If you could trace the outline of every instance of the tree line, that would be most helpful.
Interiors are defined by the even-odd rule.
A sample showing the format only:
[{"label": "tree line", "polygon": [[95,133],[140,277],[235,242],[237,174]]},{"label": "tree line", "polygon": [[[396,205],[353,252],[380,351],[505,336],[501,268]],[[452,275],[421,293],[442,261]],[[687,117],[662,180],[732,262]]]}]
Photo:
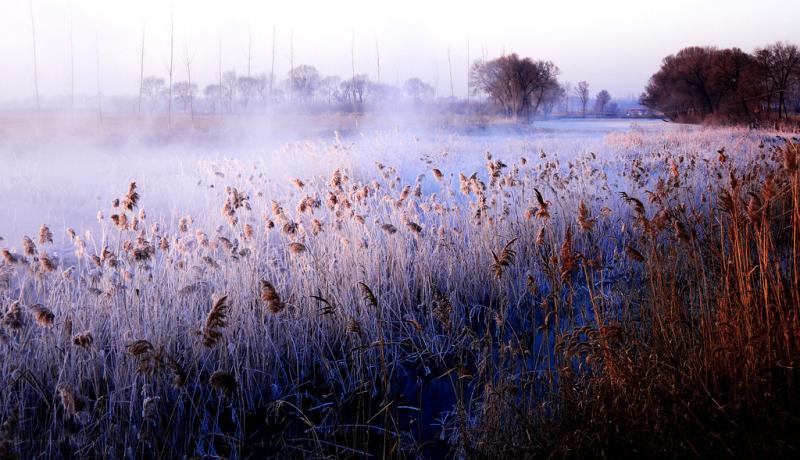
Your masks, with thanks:
[{"label": "tree line", "polygon": [[738,48],[688,47],[664,58],[660,68],[650,79],[640,99],[642,104],[657,110],[672,120],[691,122],[756,123],[766,120],[786,120],[800,114],[800,51],[794,43],[778,42],[748,53]]}]

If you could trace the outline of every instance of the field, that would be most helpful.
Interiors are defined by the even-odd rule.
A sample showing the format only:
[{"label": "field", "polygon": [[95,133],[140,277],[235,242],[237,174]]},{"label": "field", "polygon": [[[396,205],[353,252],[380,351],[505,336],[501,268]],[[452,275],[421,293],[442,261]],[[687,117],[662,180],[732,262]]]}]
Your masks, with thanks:
[{"label": "field", "polygon": [[2,124],[18,137],[0,142],[0,249],[0,457],[137,458],[388,458],[464,458],[649,456],[653,457],[795,455],[798,444],[800,329],[800,151],[797,140],[766,131],[691,127],[655,121],[548,121],[524,132],[492,125],[473,130],[348,124],[336,135],[328,124],[298,134],[255,126],[226,131],[205,130],[205,137],[134,136],[109,120],[102,136],[60,129],[59,135]]}]

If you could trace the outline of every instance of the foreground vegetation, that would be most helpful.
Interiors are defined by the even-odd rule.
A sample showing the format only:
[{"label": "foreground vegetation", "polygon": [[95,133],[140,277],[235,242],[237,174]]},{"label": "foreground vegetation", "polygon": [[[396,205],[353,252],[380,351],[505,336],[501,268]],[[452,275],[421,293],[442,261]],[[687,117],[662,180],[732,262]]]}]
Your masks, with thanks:
[{"label": "foreground vegetation", "polygon": [[147,184],[119,184],[121,196],[99,214],[100,231],[66,230],[72,249],[57,259],[59,237],[47,226],[4,251],[0,269],[0,458],[20,456],[129,458],[178,457],[373,457],[699,456],[796,455],[798,422],[797,360],[800,355],[800,153],[797,142],[741,129],[692,132],[612,134],[605,139],[610,156],[586,152],[573,157],[524,149],[509,159],[486,153],[486,172],[443,170],[444,157],[423,156],[425,174],[411,180],[390,164],[366,170],[346,165],[347,145],[337,141],[320,154],[343,163],[329,174],[275,183],[262,168],[232,162],[213,165],[218,205],[202,214],[149,218]]}]

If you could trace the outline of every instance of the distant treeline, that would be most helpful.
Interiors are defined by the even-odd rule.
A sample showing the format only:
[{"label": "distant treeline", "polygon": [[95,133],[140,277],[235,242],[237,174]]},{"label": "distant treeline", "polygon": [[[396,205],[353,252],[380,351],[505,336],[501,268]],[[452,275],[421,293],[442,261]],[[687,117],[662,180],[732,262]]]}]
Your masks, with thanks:
[{"label": "distant treeline", "polygon": [[800,111],[800,52],[796,45],[784,42],[778,42],[748,53],[738,48],[719,49],[714,47],[689,47],[665,58],[658,72],[653,75],[640,99],[641,104],[664,113],[669,119],[692,122],[743,123],[753,124],[772,119],[784,120],[795,118]]},{"label": "distant treeline", "polygon": [[[177,81],[170,86],[162,77],[150,76],[142,79],[137,111],[142,115],[171,113],[202,114],[238,114],[283,109],[310,112],[340,111],[399,110],[424,108],[428,110],[499,115],[516,119],[575,114],[581,115],[612,116],[622,113],[620,107],[626,108],[636,104],[634,100],[615,102],[608,91],[600,90],[593,99],[590,95],[588,82],[583,81],[574,86],[557,82],[559,68],[549,61],[535,61],[513,54],[486,61],[475,61],[470,68],[468,97],[440,96],[434,86],[416,77],[408,79],[400,86],[372,80],[366,74],[357,74],[346,80],[334,75],[324,76],[312,65],[301,65],[290,70],[284,80],[265,72],[255,75],[239,75],[233,71],[223,72],[217,81],[207,85],[201,90],[195,82]],[[646,112],[637,109],[632,116],[647,116]]]},{"label": "distant treeline", "polygon": [[[575,84],[558,82],[559,68],[553,63],[510,54],[495,59],[474,61],[469,68],[468,90],[466,97],[456,97],[451,86],[444,96],[431,84],[415,76],[398,85],[374,80],[365,74],[356,74],[349,78],[321,74],[313,65],[299,65],[287,72],[285,78],[266,72],[241,74],[231,70],[219,72],[219,77],[206,84],[191,79],[191,68],[187,65],[186,79],[175,78],[175,74],[163,76],[141,74],[137,93],[118,96],[64,96],[43,101],[36,99],[37,110],[57,111],[67,108],[84,113],[95,111],[100,115],[137,114],[142,117],[184,115],[235,115],[286,112],[313,113],[383,111],[396,112],[420,110],[439,113],[480,114],[530,120],[555,116],[585,116],[610,117],[617,116],[646,117],[653,114],[632,98],[614,100],[608,91],[600,90],[592,97],[586,80]],[[26,110],[31,102],[24,102],[20,105],[5,106],[6,110]]]}]

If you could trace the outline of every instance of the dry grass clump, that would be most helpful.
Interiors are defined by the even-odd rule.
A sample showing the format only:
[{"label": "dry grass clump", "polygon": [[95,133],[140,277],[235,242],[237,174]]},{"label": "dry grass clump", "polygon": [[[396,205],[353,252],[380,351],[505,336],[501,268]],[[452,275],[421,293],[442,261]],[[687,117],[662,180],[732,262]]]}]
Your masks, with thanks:
[{"label": "dry grass clump", "polygon": [[293,181],[270,179],[268,163],[256,163],[252,170],[237,161],[219,160],[202,189],[215,203],[208,209],[145,213],[136,183],[101,213],[96,230],[68,232],[69,251],[56,244],[48,227],[3,249],[0,268],[0,389],[0,456],[144,458],[154,456],[246,458],[345,458],[722,457],[791,456],[798,450],[800,358],[800,185],[797,142],[739,130],[651,133],[635,131],[607,136],[603,152],[549,153],[525,141],[500,151],[540,152],[536,161],[491,154],[453,164],[438,144],[372,144],[384,149],[426,151],[412,176],[407,165],[347,166],[341,142],[328,150],[313,143],[286,147],[288,155],[324,155],[342,163]]}]

